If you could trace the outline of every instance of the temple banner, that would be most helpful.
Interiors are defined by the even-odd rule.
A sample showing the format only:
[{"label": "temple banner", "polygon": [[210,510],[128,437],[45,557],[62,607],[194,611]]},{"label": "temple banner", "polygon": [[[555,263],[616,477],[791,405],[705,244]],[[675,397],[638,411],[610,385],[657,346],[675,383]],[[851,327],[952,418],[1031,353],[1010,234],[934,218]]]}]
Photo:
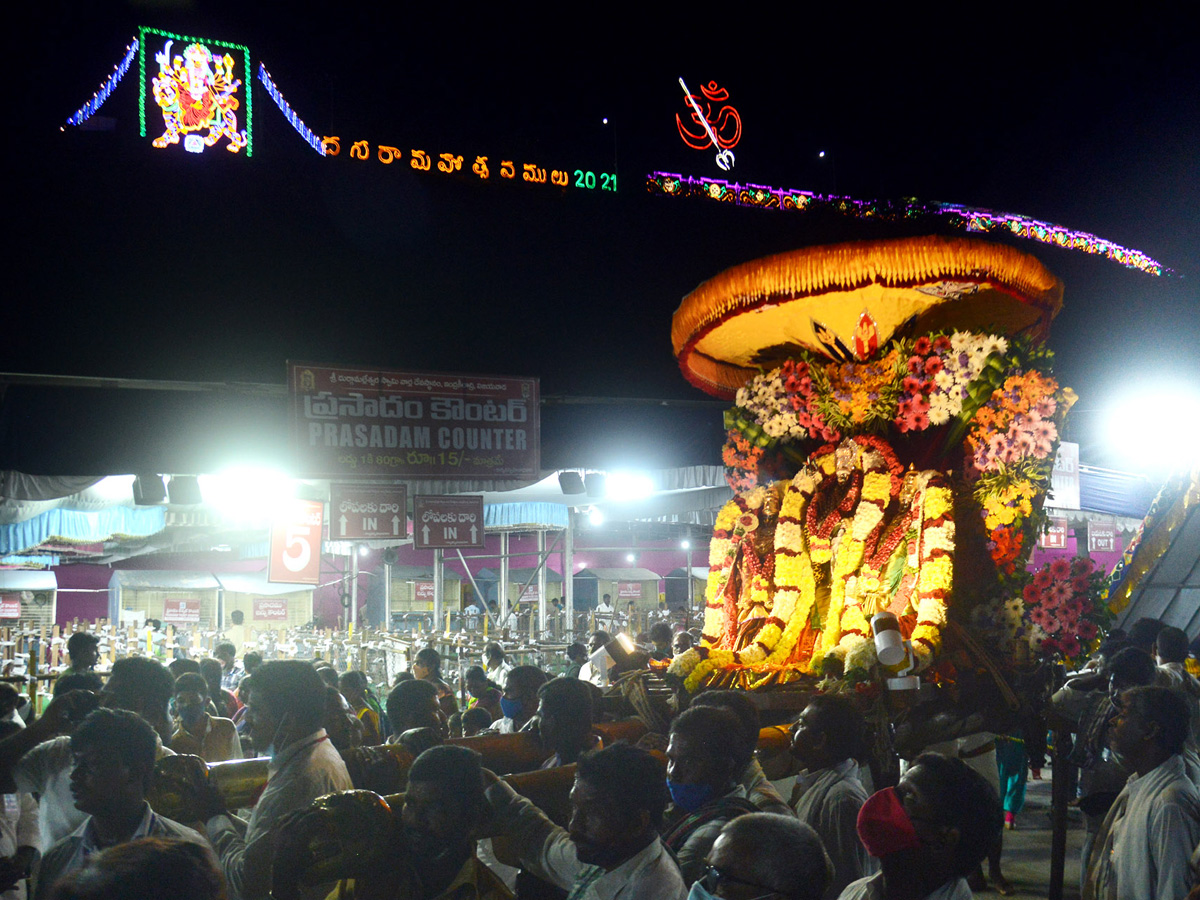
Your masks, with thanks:
[{"label": "temple banner", "polygon": [[619,600],[640,600],[642,597],[642,585],[638,582],[619,582],[617,586],[617,595]]},{"label": "temple banner", "polygon": [[252,616],[254,621],[288,621],[288,602],[286,598],[254,598],[252,605]]},{"label": "temple banner", "polygon": [[539,381],[531,378],[430,374],[289,363],[290,409],[297,471],[309,476],[359,477],[484,478],[535,480],[540,476]]},{"label": "temple banner", "polygon": [[1051,476],[1051,488],[1045,500],[1045,506],[1060,509],[1079,509],[1081,504],[1080,493],[1079,444],[1071,442],[1061,442],[1058,447]]},{"label": "temple banner", "polygon": [[164,600],[164,608],[163,621],[168,623],[193,624],[200,623],[201,601],[197,598],[169,598]]}]

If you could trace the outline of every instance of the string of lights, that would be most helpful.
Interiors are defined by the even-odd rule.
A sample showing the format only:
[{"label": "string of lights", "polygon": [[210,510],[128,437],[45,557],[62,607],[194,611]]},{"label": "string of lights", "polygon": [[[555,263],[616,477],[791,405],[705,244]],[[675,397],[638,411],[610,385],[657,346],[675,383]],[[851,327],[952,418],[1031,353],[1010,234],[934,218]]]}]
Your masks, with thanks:
[{"label": "string of lights", "polygon": [[914,199],[892,200],[863,200],[839,195],[822,195],[807,191],[787,189],[656,171],[646,176],[649,193],[672,197],[693,197],[745,206],[801,212],[825,210],[857,217],[887,220],[915,219],[931,216],[969,232],[984,233],[1007,232],[1017,237],[1104,257],[1123,266],[1154,276],[1161,276],[1173,272],[1143,252],[1122,246],[1089,233],[1011,213],[1000,212],[943,202],[924,202]]},{"label": "string of lights", "polygon": [[280,92],[261,61],[258,68],[258,79],[266,91],[292,126],[309,145],[322,156],[326,156],[326,148],[320,137],[313,133],[297,115]]},{"label": "string of lights", "polygon": [[135,37],[127,47],[121,61],[115,66],[113,71],[88,101],[66,120],[68,125],[79,126],[97,112],[130,68],[139,48],[139,41]]}]

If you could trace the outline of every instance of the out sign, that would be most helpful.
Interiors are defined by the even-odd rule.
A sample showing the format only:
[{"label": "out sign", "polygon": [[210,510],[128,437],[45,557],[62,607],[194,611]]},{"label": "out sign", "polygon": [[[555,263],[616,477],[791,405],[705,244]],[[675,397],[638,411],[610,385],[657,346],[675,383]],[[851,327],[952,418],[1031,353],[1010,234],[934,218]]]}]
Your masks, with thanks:
[{"label": "out sign", "polygon": [[483,497],[478,495],[464,496],[417,496],[414,502],[414,548],[419,549],[479,549],[484,547]]}]

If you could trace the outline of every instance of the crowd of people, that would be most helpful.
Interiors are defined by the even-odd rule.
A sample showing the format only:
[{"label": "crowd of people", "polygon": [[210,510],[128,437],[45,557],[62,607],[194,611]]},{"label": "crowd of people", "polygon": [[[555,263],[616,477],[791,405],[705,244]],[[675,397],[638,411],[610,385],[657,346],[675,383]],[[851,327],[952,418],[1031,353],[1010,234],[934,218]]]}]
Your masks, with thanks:
[{"label": "crowd of people", "polygon": [[[671,719],[667,734],[607,744],[597,727],[603,684],[646,659],[668,657],[690,639],[660,622],[634,646],[603,631],[568,649],[566,674],[551,678],[535,665],[513,665],[500,643],[491,643],[458,685],[447,682],[437,650],[422,648],[381,699],[361,671],[338,672],[319,660],[271,660],[219,643],[211,660],[120,658],[104,682],[95,672],[95,638],[76,633],[67,645],[71,660],[42,716],[22,722],[16,689],[0,684],[0,792],[6,792],[0,831],[0,898],[85,900],[149,897],[250,900],[313,896],[302,874],[313,864],[313,837],[301,823],[315,799],[353,789],[344,756],[358,747],[398,743],[411,758],[402,808],[373,862],[319,894],[363,900],[502,898],[784,898],[788,900],[962,900],[985,859],[999,852],[1004,818],[996,780],[977,770],[979,754],[920,752],[907,761],[897,785],[874,790],[866,723],[851,695],[816,694],[790,726],[791,794],[783,797],[758,761],[759,710],[743,691],[705,691]],[[1073,731],[1078,804],[1089,822],[1081,876],[1084,898],[1183,898],[1193,888],[1200,841],[1200,682],[1187,671],[1187,640],[1178,629],[1141,621],[1127,635],[1111,634],[1092,665],[1053,696],[1051,712]],[[211,763],[265,756],[269,776],[257,802],[237,816],[211,783],[197,789],[195,821],[176,822],[154,811],[147,800],[157,759],[182,752]],[[447,738],[523,733],[536,737],[544,770],[574,766],[565,828],[489,770],[477,750]],[[363,838],[334,831],[319,834],[326,847]]]}]

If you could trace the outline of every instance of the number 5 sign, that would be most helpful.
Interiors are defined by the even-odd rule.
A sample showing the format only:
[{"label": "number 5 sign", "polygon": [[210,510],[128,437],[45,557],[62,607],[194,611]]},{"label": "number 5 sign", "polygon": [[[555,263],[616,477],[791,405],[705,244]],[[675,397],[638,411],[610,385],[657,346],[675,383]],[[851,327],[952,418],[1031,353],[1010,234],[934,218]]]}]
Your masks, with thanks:
[{"label": "number 5 sign", "polygon": [[286,511],[277,516],[271,531],[268,574],[268,582],[318,585],[319,579],[323,524],[323,503],[319,501],[296,500]]}]

